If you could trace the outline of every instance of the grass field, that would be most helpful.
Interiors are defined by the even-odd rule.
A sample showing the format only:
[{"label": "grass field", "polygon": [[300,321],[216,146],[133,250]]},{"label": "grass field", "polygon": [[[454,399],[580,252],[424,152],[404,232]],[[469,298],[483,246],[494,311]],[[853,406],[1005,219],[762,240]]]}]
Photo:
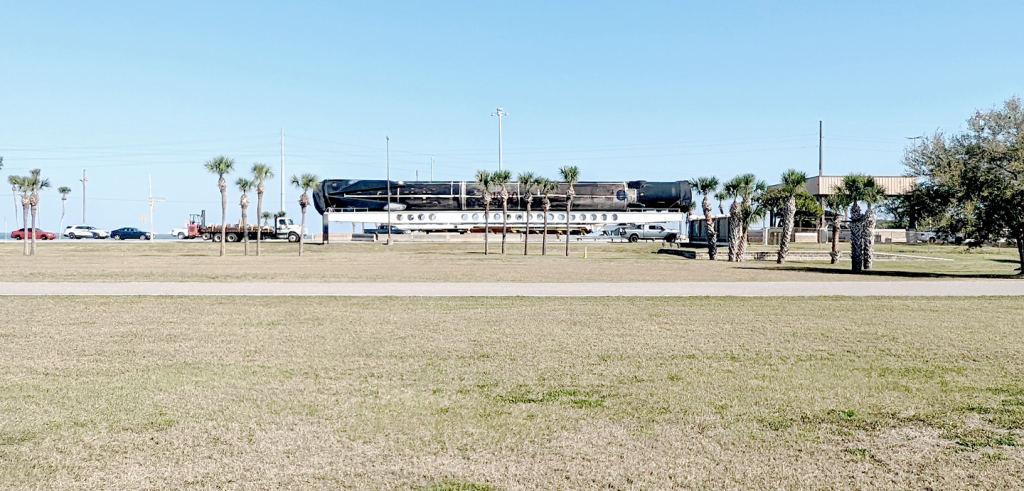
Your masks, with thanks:
[{"label": "grass field", "polygon": [[0,489],[669,489],[1019,489],[1024,486],[1024,322],[1024,300],[1015,298],[961,299],[480,299],[128,298],[5,298],[0,305],[0,374]]},{"label": "grass field", "polygon": [[[201,281],[360,282],[560,282],[803,281],[962,278],[1008,278],[1014,276],[1017,260],[1015,250],[987,248],[976,252],[953,246],[879,246],[878,251],[937,257],[949,261],[878,261],[872,274],[850,275],[848,260],[833,266],[826,261],[791,261],[783,266],[761,261],[735,263],[690,260],[657,253],[661,244],[573,244],[573,255],[567,259],[557,244],[552,247],[548,256],[539,256],[539,245],[532,256],[522,256],[519,246],[511,246],[509,255],[482,255],[482,244],[397,244],[390,247],[379,244],[338,243],[325,246],[307,245],[307,255],[299,259],[296,244],[267,243],[265,257],[242,257],[242,245],[229,244],[229,257],[218,257],[218,245],[200,242],[159,242],[155,243],[58,241],[38,244],[38,256],[27,258],[21,255],[21,243],[0,243],[0,253],[4,266],[0,281]],[[795,249],[827,250],[828,245],[799,245]]]}]

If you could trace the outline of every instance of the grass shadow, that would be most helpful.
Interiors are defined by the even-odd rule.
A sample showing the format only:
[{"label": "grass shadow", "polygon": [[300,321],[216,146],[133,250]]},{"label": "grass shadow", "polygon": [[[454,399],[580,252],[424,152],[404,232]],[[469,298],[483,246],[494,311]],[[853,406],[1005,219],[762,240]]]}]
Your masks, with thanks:
[{"label": "grass shadow", "polygon": [[886,271],[882,270],[874,270],[857,273],[849,269],[840,269],[817,266],[782,266],[775,268],[740,266],[735,269],[760,270],[770,269],[776,270],[834,275],[844,275],[864,277],[927,278],[937,278],[948,279],[952,278],[971,279],[1015,279],[1022,277],[1016,273],[980,273],[958,272],[949,273],[943,272]]}]

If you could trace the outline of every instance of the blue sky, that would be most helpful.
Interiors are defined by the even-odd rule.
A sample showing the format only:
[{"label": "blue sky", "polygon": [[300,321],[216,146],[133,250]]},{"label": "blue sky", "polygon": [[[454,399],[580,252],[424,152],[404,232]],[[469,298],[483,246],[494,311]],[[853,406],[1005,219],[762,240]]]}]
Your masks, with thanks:
[{"label": "blue sky", "polygon": [[[393,179],[427,179],[431,154],[435,156],[434,179],[468,180],[476,170],[497,168],[497,120],[489,115],[500,105],[512,114],[504,120],[505,168],[554,176],[559,165],[579,165],[584,180],[677,180],[752,172],[771,182],[788,167],[817,173],[818,120],[825,121],[825,173],[900,174],[905,138],[942,130],[957,131],[975,110],[990,108],[1023,91],[1024,67],[1023,2],[920,2],[549,2],[496,4],[488,2],[0,2],[0,154],[5,157],[4,177],[39,167],[55,186],[71,186],[66,224],[81,221],[81,170],[89,170],[89,222],[100,227],[139,226],[148,210],[147,178],[153,176],[154,194],[168,201],[157,205],[157,230],[166,231],[202,209],[217,216],[216,176],[206,174],[201,164],[220,153],[237,159],[240,176],[257,161],[280,165],[280,128],[285,130],[286,174],[312,172],[324,178],[384,178],[386,134],[390,136]],[[60,198],[53,190],[43,195],[42,226],[57,229]],[[9,188],[0,188],[0,213],[12,228],[14,210]],[[279,180],[269,183],[268,209],[280,207]],[[287,212],[297,217],[297,190],[287,189]],[[229,192],[229,220],[238,220],[237,191]]]}]

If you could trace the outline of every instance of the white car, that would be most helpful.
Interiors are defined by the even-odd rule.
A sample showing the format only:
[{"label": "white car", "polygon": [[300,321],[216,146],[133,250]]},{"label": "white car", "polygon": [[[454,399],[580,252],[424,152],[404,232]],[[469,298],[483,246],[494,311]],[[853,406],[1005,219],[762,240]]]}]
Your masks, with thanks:
[{"label": "white car", "polygon": [[71,225],[66,227],[62,234],[64,236],[70,239],[90,238],[101,239],[105,239],[109,237],[109,231],[100,229],[87,225]]}]

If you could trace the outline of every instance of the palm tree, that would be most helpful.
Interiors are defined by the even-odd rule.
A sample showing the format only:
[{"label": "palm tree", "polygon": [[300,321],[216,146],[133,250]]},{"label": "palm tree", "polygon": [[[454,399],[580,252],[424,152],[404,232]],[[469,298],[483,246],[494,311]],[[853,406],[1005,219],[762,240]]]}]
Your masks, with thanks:
[{"label": "palm tree", "polygon": [[485,220],[484,238],[485,246],[485,255],[489,255],[489,219],[490,203],[492,198],[491,193],[494,183],[494,176],[490,172],[483,170],[478,170],[475,177],[477,185],[481,186],[481,193],[484,204],[485,212],[484,216]]},{"label": "palm tree", "polygon": [[66,203],[68,194],[72,191],[70,187],[64,186],[58,187],[58,191],[61,195],[62,203],[62,213],[59,227],[57,237],[60,238],[66,212]]},{"label": "palm tree", "polygon": [[244,255],[248,257],[249,247],[249,231],[247,221],[247,211],[249,204],[249,200],[247,194],[254,186],[254,181],[241,177],[236,180],[236,185],[242,193],[240,198],[241,214],[241,229],[244,241]]},{"label": "palm tree", "polygon": [[307,193],[316,187],[320,180],[318,176],[310,173],[304,173],[301,177],[292,175],[291,183],[303,191],[300,197],[299,202],[302,214],[299,241],[299,255],[303,255],[303,245],[305,232],[306,212],[307,208],[310,204],[310,199]]},{"label": "palm tree", "polygon": [[739,213],[737,218],[739,233],[739,238],[736,255],[736,261],[740,262],[744,261],[748,241],[750,225],[754,222],[763,219],[766,214],[767,210],[760,202],[762,196],[769,189],[765,181],[758,181],[754,175],[749,173],[735,177],[737,187],[736,191],[742,200],[739,209]]},{"label": "palm tree", "polygon": [[859,202],[863,199],[865,193],[864,189],[868,176],[861,174],[851,174],[844,177],[843,181],[836,189],[836,194],[840,195],[851,207],[849,219],[851,256],[851,270],[855,272],[862,272],[864,263],[864,232],[863,227],[866,216],[862,213]]},{"label": "palm tree", "polygon": [[511,180],[512,176],[511,172],[507,170],[500,170],[493,173],[492,176],[495,188],[500,188],[500,195],[502,202],[502,207],[503,213],[501,253],[504,255],[506,251],[507,220],[508,216],[508,201],[510,194],[507,188]]},{"label": "palm tree", "polygon": [[567,185],[566,196],[567,201],[566,218],[566,256],[569,257],[570,247],[570,214],[575,193],[574,187],[579,181],[579,170],[577,166],[564,166],[559,169],[559,173],[562,180]]},{"label": "palm tree", "polygon": [[[262,163],[254,163],[252,167],[253,179],[256,185],[256,189],[258,197],[257,216],[263,218],[264,214],[263,209],[263,198],[265,190],[265,181],[276,176],[270,166]],[[257,226],[257,233],[256,255],[261,256],[262,227]]]},{"label": "palm tree", "polygon": [[840,253],[838,249],[838,244],[841,232],[841,219],[845,214],[845,210],[850,204],[846,196],[837,191],[833,194],[825,198],[824,203],[826,212],[826,216],[831,216],[829,223],[832,229],[831,248],[830,254],[831,264],[836,264],[840,257]]},{"label": "palm tree", "polygon": [[[28,192],[28,178],[21,176],[16,176],[12,175],[8,177],[8,183],[12,185],[12,190],[16,193],[21,192],[21,201],[23,213],[23,223],[27,225],[21,229],[26,232],[29,214],[30,204],[30,200]],[[23,233],[23,255],[29,255],[28,244]]]},{"label": "palm tree", "polygon": [[517,177],[518,184],[521,190],[525,194],[526,210],[526,218],[524,244],[524,255],[528,255],[528,241],[530,230],[529,226],[532,207],[533,193],[538,183],[538,177],[531,172],[522,172]]},{"label": "palm tree", "polygon": [[782,183],[780,188],[785,201],[785,212],[783,216],[783,228],[777,260],[777,263],[781,264],[785,262],[789,252],[789,244],[795,227],[796,199],[797,196],[807,194],[806,185],[807,177],[806,173],[797,171],[793,169],[788,169],[781,177]]},{"label": "palm tree", "polygon": [[863,226],[863,270],[873,270],[874,246],[874,230],[876,222],[874,206],[882,202],[885,198],[885,192],[882,186],[871,176],[867,176],[864,182],[863,194],[861,198],[867,205],[867,209]]},{"label": "palm tree", "polygon": [[41,169],[31,169],[28,183],[30,190],[30,201],[32,217],[31,236],[31,255],[35,256],[36,248],[36,237],[38,210],[40,201],[39,194],[39,190],[51,187],[49,179],[41,179]]},{"label": "palm tree", "polygon": [[[273,217],[274,219],[274,215],[269,212],[262,212],[261,214],[260,212],[260,217],[263,221],[263,225],[264,227],[268,226],[269,222]],[[259,255],[259,246],[257,246],[257,255]]]},{"label": "palm tree", "polygon": [[225,250],[226,222],[227,198],[226,196],[227,184],[224,176],[234,170],[235,160],[222,155],[214,158],[205,163],[205,168],[210,172],[219,176],[218,185],[222,198],[222,224],[221,231],[219,235],[220,247],[220,256],[225,256]]},{"label": "palm tree", "polygon": [[715,193],[719,185],[719,181],[715,176],[709,177],[701,177],[693,180],[693,186],[696,191],[703,196],[702,207],[706,223],[709,259],[713,261],[717,255],[717,233],[715,229],[715,221],[712,215],[712,209],[710,199]]},{"label": "palm tree", "polygon": [[729,224],[728,237],[729,246],[728,249],[728,261],[733,262],[738,261],[737,255],[741,233],[739,218],[741,205],[739,187],[738,176],[723,184],[722,191],[715,196],[722,202],[728,199],[733,199],[732,203],[730,207],[728,223]]},{"label": "palm tree", "polygon": [[548,235],[548,225],[549,215],[552,205],[549,195],[557,189],[557,183],[546,178],[540,177],[537,180],[537,184],[538,192],[543,195],[543,206],[544,216],[542,242],[542,255],[546,255],[546,246]]}]

